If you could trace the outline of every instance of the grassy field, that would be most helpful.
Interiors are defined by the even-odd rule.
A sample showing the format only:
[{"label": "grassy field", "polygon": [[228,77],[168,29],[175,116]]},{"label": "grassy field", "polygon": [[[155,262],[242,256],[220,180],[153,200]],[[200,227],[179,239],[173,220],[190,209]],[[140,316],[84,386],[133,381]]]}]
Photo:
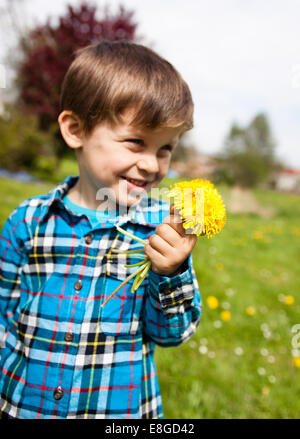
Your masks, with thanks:
[{"label": "grassy field", "polygon": [[[271,219],[263,219],[255,215],[228,215],[228,221],[221,234],[211,239],[199,238],[193,253],[193,258],[203,303],[203,310],[200,324],[195,335],[187,343],[175,348],[158,348],[156,353],[165,417],[170,419],[233,418],[299,418],[300,408],[300,365],[293,357],[300,355],[292,351],[292,327],[300,322],[300,295],[299,266],[300,228],[299,224],[300,208],[300,197],[261,190],[255,190],[255,196],[262,205],[274,207],[278,213]],[[47,192],[54,184],[26,184],[0,178],[0,193],[2,200],[0,223],[1,228],[9,214],[20,202],[31,196]],[[218,186],[226,205],[231,191],[227,187]]]}]

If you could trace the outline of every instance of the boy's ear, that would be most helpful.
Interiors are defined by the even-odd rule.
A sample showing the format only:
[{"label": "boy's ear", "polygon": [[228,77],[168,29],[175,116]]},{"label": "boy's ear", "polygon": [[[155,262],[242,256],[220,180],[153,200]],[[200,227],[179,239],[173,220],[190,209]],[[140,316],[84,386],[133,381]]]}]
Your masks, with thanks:
[{"label": "boy's ear", "polygon": [[65,110],[61,112],[58,118],[58,121],[60,128],[61,133],[65,141],[70,148],[76,149],[81,147],[83,143],[82,137],[83,135],[82,123],[78,116],[69,110]]}]

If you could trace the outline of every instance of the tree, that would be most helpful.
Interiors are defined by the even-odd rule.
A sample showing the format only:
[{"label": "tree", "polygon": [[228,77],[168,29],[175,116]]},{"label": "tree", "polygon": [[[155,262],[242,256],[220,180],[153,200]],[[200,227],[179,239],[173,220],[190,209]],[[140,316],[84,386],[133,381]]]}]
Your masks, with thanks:
[{"label": "tree", "polygon": [[55,163],[51,149],[52,135],[50,131],[41,131],[38,126],[38,120],[36,116],[32,114],[26,114],[12,104],[5,103],[3,115],[0,116],[0,137],[1,141],[0,156],[0,166],[13,172],[18,170],[27,171],[41,178],[49,178],[49,175],[52,175],[55,169]]},{"label": "tree", "polygon": [[[46,25],[38,26],[21,39],[20,46],[24,54],[23,59],[19,66],[18,79],[17,84],[20,91],[19,104],[38,116],[40,128],[47,131],[52,124],[57,122],[59,111],[59,99],[61,85],[66,72],[74,57],[74,53],[77,49],[100,41],[104,39],[112,41],[119,40],[126,40],[131,41],[135,39],[136,24],[132,20],[133,12],[127,12],[121,5],[116,16],[111,16],[107,10],[99,20],[96,15],[97,11],[96,7],[84,2],[76,8],[68,4],[66,14],[59,18],[56,25],[50,23],[48,18]],[[59,131],[57,131],[57,137],[60,141],[56,143],[56,152],[57,157],[63,156],[67,150],[63,144]]]},{"label": "tree", "polygon": [[273,139],[269,123],[266,115],[262,113],[255,116],[248,126],[244,128],[235,123],[232,126],[228,135],[225,140],[224,151],[220,154],[220,158],[227,160],[228,164],[227,169],[231,179],[242,186],[252,187],[267,179],[276,162],[274,153],[275,151],[275,143]]}]

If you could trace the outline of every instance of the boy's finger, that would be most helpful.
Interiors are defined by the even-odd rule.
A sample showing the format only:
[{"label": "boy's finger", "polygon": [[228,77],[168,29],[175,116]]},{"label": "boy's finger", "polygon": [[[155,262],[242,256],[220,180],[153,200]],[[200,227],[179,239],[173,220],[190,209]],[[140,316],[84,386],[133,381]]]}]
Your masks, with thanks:
[{"label": "boy's finger", "polygon": [[181,235],[184,236],[185,234],[185,230],[183,227],[182,223],[182,219],[181,217],[176,211],[174,204],[171,204],[170,207],[170,215],[164,218],[163,223],[167,223],[168,224]]},{"label": "boy's finger", "polygon": [[172,203],[170,206],[170,215],[173,215],[175,212],[175,205]]}]

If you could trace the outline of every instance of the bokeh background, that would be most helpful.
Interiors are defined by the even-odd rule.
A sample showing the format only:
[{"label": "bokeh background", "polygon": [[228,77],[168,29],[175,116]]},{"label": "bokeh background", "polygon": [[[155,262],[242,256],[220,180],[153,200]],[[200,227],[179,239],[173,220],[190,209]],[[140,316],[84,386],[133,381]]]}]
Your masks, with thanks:
[{"label": "bokeh background", "polygon": [[202,178],[212,180],[222,195],[227,211],[227,223],[221,233],[213,238],[199,238],[193,252],[193,259],[203,302],[201,321],[196,333],[189,341],[176,348],[157,348],[156,357],[165,415],[169,419],[236,418],[300,418],[300,298],[299,286],[300,224],[300,159],[299,136],[300,95],[300,9],[298,0],[229,1],[173,0],[143,2],[136,0],[86,2],[82,1],[0,0],[0,191],[1,197],[0,228],[14,208],[26,198],[47,192],[68,175],[78,175],[78,168],[72,151],[64,144],[58,129],[59,98],[61,82],[77,48],[105,39],[114,40],[126,39],[149,46],[173,63],[190,86],[195,101],[195,126],[184,138],[174,153],[168,175],[161,184],[162,188],[182,179]]}]

